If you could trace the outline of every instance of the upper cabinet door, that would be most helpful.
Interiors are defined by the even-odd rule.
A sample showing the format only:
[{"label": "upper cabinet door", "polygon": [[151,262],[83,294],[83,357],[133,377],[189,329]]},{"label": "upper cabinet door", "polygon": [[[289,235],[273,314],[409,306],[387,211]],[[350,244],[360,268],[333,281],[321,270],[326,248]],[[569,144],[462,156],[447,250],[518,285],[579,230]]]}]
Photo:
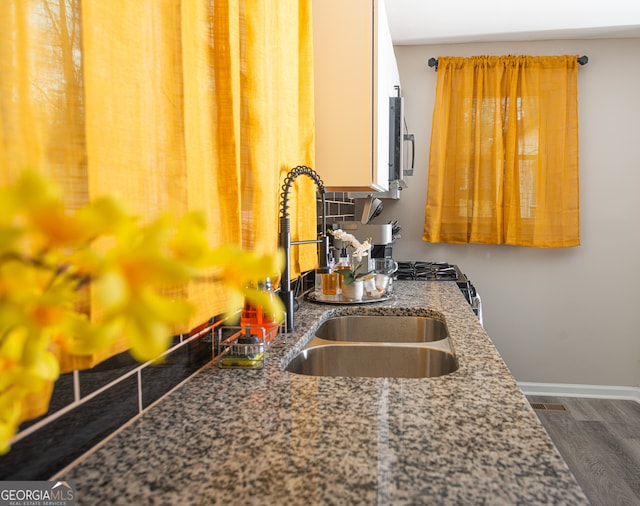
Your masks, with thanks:
[{"label": "upper cabinet door", "polygon": [[388,191],[389,184],[389,97],[398,95],[399,77],[383,0],[313,0],[313,24],[315,88],[315,169],[320,175],[329,191]]}]

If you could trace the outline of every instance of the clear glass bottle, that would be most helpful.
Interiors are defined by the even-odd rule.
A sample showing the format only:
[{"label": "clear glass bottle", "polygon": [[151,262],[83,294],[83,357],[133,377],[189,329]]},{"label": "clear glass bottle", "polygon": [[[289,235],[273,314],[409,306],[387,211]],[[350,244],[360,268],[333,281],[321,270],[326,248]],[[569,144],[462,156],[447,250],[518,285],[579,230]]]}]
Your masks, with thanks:
[{"label": "clear glass bottle", "polygon": [[345,246],[340,250],[340,255],[337,263],[336,264],[335,269],[338,274],[338,293],[341,293],[343,277],[340,273],[340,271],[345,270],[349,270],[352,268],[350,259],[349,254]]}]

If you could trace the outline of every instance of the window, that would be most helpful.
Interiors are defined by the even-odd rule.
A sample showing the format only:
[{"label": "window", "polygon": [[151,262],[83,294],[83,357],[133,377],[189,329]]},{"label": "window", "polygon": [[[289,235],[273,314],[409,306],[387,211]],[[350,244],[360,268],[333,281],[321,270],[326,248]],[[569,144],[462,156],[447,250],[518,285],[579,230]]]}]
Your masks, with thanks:
[{"label": "window", "polygon": [[440,57],[432,130],[424,233],[423,240],[430,242],[504,244],[537,247],[567,247],[579,245],[579,203],[577,93],[577,55],[540,57],[520,56]]}]

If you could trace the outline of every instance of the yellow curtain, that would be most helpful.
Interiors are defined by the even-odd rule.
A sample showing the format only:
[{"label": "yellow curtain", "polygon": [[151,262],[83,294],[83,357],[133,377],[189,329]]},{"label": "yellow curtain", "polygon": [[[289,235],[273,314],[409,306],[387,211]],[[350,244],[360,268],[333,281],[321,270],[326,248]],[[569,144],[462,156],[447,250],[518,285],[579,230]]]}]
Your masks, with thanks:
[{"label": "yellow curtain", "polygon": [[428,179],[426,213],[423,240],[430,242],[502,244],[536,247],[567,247],[579,245],[578,119],[577,114],[577,55],[559,56],[519,56],[439,57],[435,107],[433,117]]},{"label": "yellow curtain", "polygon": [[[310,0],[134,0],[3,0],[0,4],[0,184],[9,183],[28,165],[50,174],[61,187],[70,210],[100,195],[117,196],[131,212],[145,218],[167,210],[178,215],[193,209],[205,212],[212,246],[231,243],[272,253],[277,247],[279,188],[287,171],[298,164],[314,166],[312,37]],[[189,330],[224,310],[225,291],[217,284],[196,282],[171,290],[176,297],[186,297],[198,308],[190,322],[176,332]],[[300,211],[292,236],[316,237],[315,188],[304,182],[296,187]],[[122,343],[96,356],[62,357],[65,370],[89,367],[124,348]],[[303,271],[315,267],[316,256],[301,247],[295,264]]]},{"label": "yellow curtain", "polygon": [[[242,181],[243,244],[250,248],[272,250],[279,224],[272,214],[254,211],[264,209],[277,209],[283,181],[288,171],[298,165],[314,166],[314,110],[311,0],[288,2],[253,0],[246,3],[246,48],[247,71],[245,96],[249,97],[245,132],[241,149],[247,154],[243,164]],[[316,238],[316,223],[315,186],[309,178],[298,178],[292,190],[291,231],[293,240]],[[317,263],[316,245],[294,247],[292,253],[292,275],[314,268]]]}]

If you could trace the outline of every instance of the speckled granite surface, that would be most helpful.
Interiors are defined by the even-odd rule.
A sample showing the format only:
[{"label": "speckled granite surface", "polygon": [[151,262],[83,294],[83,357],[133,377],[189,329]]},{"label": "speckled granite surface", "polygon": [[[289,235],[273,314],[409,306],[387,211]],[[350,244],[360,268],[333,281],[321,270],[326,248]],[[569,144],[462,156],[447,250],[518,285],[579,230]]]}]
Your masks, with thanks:
[{"label": "speckled granite surface", "polygon": [[[213,504],[392,505],[482,505],[587,504],[587,500],[558,453],[488,337],[454,283],[396,281],[396,300],[360,306],[331,306],[305,302],[296,314],[296,331],[285,348],[271,350],[263,370],[220,370],[214,365],[206,368],[62,477],[76,482],[78,505],[104,504],[205,505]],[[444,377],[424,379],[313,377],[287,373],[282,369],[325,317],[338,313],[417,313],[433,310],[445,317],[459,361],[459,370]]]}]

